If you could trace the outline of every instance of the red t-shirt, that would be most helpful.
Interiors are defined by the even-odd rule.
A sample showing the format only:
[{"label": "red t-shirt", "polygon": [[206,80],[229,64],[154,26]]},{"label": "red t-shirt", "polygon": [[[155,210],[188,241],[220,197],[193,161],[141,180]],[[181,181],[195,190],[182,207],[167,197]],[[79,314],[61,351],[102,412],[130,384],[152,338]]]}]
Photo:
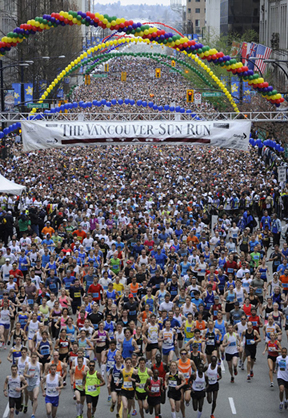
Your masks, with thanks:
[{"label": "red t-shirt", "polygon": [[246,316],[249,316],[250,318],[251,314],[251,310],[252,306],[250,303],[248,307],[244,304],[242,307],[243,311],[245,312]]},{"label": "red t-shirt", "polygon": [[[17,274],[18,275],[22,277],[23,279],[23,274],[21,270],[17,269],[15,270],[11,269],[9,272],[9,275],[13,275],[13,276],[15,279]],[[19,280],[20,282],[19,276],[16,280],[17,286],[19,286]]]},{"label": "red t-shirt", "polygon": [[251,322],[252,322],[253,329],[258,331],[259,333],[260,319],[258,315],[255,315],[254,317],[251,315],[250,317],[249,315],[248,321]]},{"label": "red t-shirt", "polygon": [[224,268],[226,272],[226,274],[233,274],[234,276],[234,270],[237,269],[237,263],[235,261],[231,262],[230,261],[226,261],[225,265],[224,263]]},{"label": "red t-shirt", "polygon": [[153,240],[151,241],[146,240],[144,243],[144,246],[148,246],[149,253],[150,252],[153,250],[154,242]]},{"label": "red t-shirt", "polygon": [[99,283],[95,285],[93,284],[91,284],[88,289],[88,293],[92,293],[93,297],[93,301],[100,301],[103,292],[103,288]]}]

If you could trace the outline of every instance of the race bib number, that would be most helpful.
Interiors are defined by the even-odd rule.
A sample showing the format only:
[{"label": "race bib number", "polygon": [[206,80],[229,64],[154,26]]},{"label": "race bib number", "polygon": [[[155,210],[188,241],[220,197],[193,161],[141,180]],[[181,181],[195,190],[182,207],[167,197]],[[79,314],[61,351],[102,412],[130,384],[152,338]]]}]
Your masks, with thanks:
[{"label": "race bib number", "polygon": [[169,380],[168,383],[169,387],[175,388],[177,385],[177,381],[173,381]]},{"label": "race bib number", "polygon": [[132,389],[133,385],[132,386],[132,382],[131,382],[127,381],[129,382],[124,382],[123,386],[125,390],[126,389]]},{"label": "race bib number", "polygon": [[96,386],[94,385],[89,385],[87,389],[88,389],[88,392],[94,392],[96,390]]}]

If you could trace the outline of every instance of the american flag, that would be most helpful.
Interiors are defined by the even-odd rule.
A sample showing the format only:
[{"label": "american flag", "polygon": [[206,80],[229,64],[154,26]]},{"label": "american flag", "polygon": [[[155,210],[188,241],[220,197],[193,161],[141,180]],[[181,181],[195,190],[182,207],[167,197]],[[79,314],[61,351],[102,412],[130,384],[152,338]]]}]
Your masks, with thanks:
[{"label": "american flag", "polygon": [[266,64],[264,61],[265,59],[269,59],[271,55],[272,49],[268,47],[262,46],[264,45],[259,44],[257,48],[257,51],[256,58],[261,58],[258,60],[256,60],[256,64],[259,68],[264,75]]}]

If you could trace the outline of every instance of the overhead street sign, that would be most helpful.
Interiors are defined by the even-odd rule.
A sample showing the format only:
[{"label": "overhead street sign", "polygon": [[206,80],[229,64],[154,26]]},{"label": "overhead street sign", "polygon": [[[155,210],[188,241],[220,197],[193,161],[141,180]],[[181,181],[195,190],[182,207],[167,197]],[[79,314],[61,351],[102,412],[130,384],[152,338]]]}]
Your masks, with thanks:
[{"label": "overhead street sign", "polygon": [[221,92],[203,92],[202,95],[202,97],[220,97],[224,94]]},{"label": "overhead street sign", "polygon": [[27,102],[26,107],[31,108],[40,108],[49,109],[49,103],[28,103]]}]

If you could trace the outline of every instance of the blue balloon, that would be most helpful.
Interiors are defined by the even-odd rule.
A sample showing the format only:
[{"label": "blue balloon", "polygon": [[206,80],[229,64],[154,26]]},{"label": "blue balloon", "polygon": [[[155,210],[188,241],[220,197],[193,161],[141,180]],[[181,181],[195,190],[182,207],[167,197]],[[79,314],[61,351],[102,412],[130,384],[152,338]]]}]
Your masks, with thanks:
[{"label": "blue balloon", "polygon": [[121,105],[124,103],[122,99],[118,99],[118,104]]},{"label": "blue balloon", "polygon": [[187,109],[186,113],[189,114],[193,113],[192,112],[192,110],[191,109]]},{"label": "blue balloon", "polygon": [[111,102],[106,102],[106,106],[109,107],[111,107],[112,103],[111,105]]},{"label": "blue balloon", "polygon": [[153,102],[149,102],[148,104],[149,108],[151,108],[155,105],[154,104]]},{"label": "blue balloon", "polygon": [[137,106],[141,106],[142,104],[142,100],[138,100],[137,102]]},{"label": "blue balloon", "polygon": [[185,113],[185,109],[183,108],[181,108],[180,111],[180,113]]},{"label": "blue balloon", "polygon": [[127,105],[131,102],[130,101],[129,99],[125,99],[124,103]]},{"label": "blue balloon", "polygon": [[4,131],[5,136],[6,135],[9,133],[9,129],[8,128],[4,128],[3,133]]},{"label": "blue balloon", "polygon": [[114,99],[112,99],[111,102],[112,105],[116,105],[117,101]]},{"label": "blue balloon", "polygon": [[103,98],[101,102],[103,106],[104,105],[106,104],[106,100],[104,99]]},{"label": "blue balloon", "polygon": [[159,111],[163,111],[163,106],[159,106],[158,109]]},{"label": "blue balloon", "polygon": [[176,109],[175,107],[176,112],[180,112],[180,108],[181,110],[180,106],[176,106]]},{"label": "blue balloon", "polygon": [[101,101],[97,101],[96,105],[97,107],[101,107],[102,103]]},{"label": "blue balloon", "polygon": [[153,108],[154,110],[158,110],[158,106],[155,104],[154,103]]},{"label": "blue balloon", "polygon": [[171,106],[169,110],[172,112],[176,111],[175,110],[175,107],[173,106]]},{"label": "blue balloon", "polygon": [[263,144],[261,141],[261,145],[260,143],[258,147],[261,149],[262,149],[264,145]]},{"label": "blue balloon", "polygon": [[135,100],[131,99],[130,102],[131,105],[134,105],[135,104]]},{"label": "blue balloon", "polygon": [[284,152],[284,148],[282,147],[280,147],[280,152]]},{"label": "blue balloon", "polygon": [[90,108],[92,107],[92,103],[91,102],[87,102],[87,107]]},{"label": "blue balloon", "polygon": [[93,105],[93,106],[97,106],[97,101],[95,100],[92,101]]},{"label": "blue balloon", "polygon": [[147,102],[145,101],[143,101],[142,104],[143,107],[147,107]]},{"label": "blue balloon", "polygon": [[4,133],[2,132],[0,132],[0,138],[1,140],[4,136]]},{"label": "blue balloon", "polygon": [[168,111],[169,109],[169,105],[165,105],[164,108],[165,111]]}]

